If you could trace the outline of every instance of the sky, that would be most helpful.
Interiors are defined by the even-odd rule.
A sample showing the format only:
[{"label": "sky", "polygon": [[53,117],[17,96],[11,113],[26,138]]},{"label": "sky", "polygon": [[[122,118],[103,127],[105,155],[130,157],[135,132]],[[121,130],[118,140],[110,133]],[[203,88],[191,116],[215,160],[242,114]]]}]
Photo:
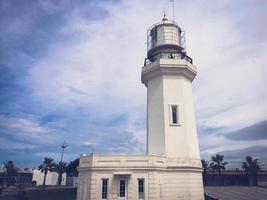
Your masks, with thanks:
[{"label": "sky", "polygon": [[[52,157],[56,161],[60,160],[61,145],[65,140],[68,145],[63,156],[65,161],[75,160],[81,154],[97,153],[106,154],[144,154],[146,150],[146,88],[141,82],[141,70],[146,54],[146,31],[151,25],[160,21],[165,10],[168,18],[172,18],[171,3],[167,0],[72,0],[27,0],[23,1],[1,0],[0,7],[0,162],[11,159],[19,167],[35,167],[41,164],[44,156]],[[220,1],[206,0],[193,0],[187,1],[175,0],[175,19],[186,34],[186,49],[189,56],[193,58],[194,64],[198,69],[198,74],[193,83],[193,95],[201,157],[208,160],[216,153],[224,154],[230,168],[239,167],[247,154],[256,157],[267,166],[267,78],[267,55],[267,2],[263,0],[224,0]]]}]

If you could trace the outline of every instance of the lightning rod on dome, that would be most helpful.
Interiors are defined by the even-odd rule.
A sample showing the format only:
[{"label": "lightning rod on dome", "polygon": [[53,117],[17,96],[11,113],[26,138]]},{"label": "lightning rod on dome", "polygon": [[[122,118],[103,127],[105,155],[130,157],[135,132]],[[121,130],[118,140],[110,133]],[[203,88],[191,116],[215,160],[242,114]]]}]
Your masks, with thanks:
[{"label": "lightning rod on dome", "polygon": [[171,4],[172,2],[172,7],[173,17],[173,21],[175,21],[175,13],[174,4],[174,0],[170,0]]}]

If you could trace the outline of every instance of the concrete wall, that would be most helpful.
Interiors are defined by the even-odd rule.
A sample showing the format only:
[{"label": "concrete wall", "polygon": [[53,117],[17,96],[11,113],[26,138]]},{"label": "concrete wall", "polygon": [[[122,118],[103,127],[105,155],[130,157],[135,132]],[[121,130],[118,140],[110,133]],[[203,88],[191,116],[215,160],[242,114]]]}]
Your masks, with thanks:
[{"label": "concrete wall", "polygon": [[119,184],[119,178],[124,178],[128,181],[127,200],[134,200],[138,199],[138,178],[143,178],[145,181],[145,200],[203,200],[204,196],[202,177],[202,172],[200,160],[184,158],[169,158],[161,156],[135,155],[108,156],[92,154],[88,156],[84,156],[80,157],[78,195],[77,200],[96,200],[101,199],[101,183],[103,178],[108,179],[108,199],[113,200],[118,200]]},{"label": "concrete wall", "polygon": [[[200,158],[196,127],[195,117],[193,105],[192,86],[192,81],[196,74],[196,68],[190,63],[183,60],[175,59],[160,59],[142,68],[142,81],[147,87],[147,142],[148,155],[164,155],[168,157],[179,157]],[[170,106],[173,105],[178,105],[178,114],[179,124],[171,124],[171,117]]]},{"label": "concrete wall", "polygon": [[[198,158],[200,157],[197,136],[195,118],[193,107],[193,102],[191,81],[186,78],[182,76],[177,76],[163,75],[163,82],[164,116],[165,132],[165,143],[166,151],[165,155],[168,157],[185,157]],[[170,105],[178,105],[178,115],[179,121],[178,125],[171,125],[171,120]]]},{"label": "concrete wall", "polygon": [[204,192],[203,188],[202,177],[201,173],[189,172],[169,172],[171,173],[166,173],[164,181],[165,181],[164,187],[164,196],[166,200],[171,199],[175,200],[176,199],[192,199],[196,200],[203,199]]},{"label": "concrete wall", "polygon": [[147,153],[150,155],[165,155],[165,139],[164,122],[163,89],[163,84],[162,77],[157,77],[153,79],[152,79],[148,82],[147,89]]},{"label": "concrete wall", "polygon": [[180,172],[162,172],[155,170],[150,170],[152,171],[134,172],[128,176],[114,176],[110,171],[94,172],[91,173],[91,176],[87,176],[88,180],[83,181],[89,183],[84,185],[85,190],[80,191],[78,200],[97,200],[101,199],[101,182],[102,178],[108,178],[108,199],[113,200],[118,200],[119,184],[119,178],[125,178],[128,184],[127,191],[127,200],[138,200],[138,178],[144,178],[145,182],[145,195],[144,199],[149,200],[204,200],[204,192],[203,190],[201,173],[187,172],[188,173]]},{"label": "concrete wall", "polygon": [[[37,186],[42,185],[43,183],[44,177],[44,173],[43,173],[39,170],[35,169],[37,170],[33,170],[33,176],[32,181],[36,181]],[[48,172],[46,178],[46,185],[55,185],[57,184],[58,174],[55,172]],[[66,174],[65,172],[62,176],[62,180],[61,185],[66,185]]]}]

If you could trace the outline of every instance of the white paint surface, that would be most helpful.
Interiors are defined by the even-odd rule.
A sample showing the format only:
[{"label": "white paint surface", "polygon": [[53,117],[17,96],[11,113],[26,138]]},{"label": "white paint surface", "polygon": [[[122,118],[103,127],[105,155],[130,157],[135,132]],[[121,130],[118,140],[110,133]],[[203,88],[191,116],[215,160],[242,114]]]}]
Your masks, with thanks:
[{"label": "white paint surface", "polygon": [[[33,169],[33,176],[32,181],[36,181],[36,185],[39,186],[43,184],[44,177],[44,173],[43,173],[39,170],[35,169],[34,171]],[[48,172],[46,178],[46,185],[55,185],[57,184],[58,174],[55,172]],[[62,180],[61,185],[66,185],[66,174],[65,172],[62,176]]]},{"label": "white paint surface", "polygon": [[[182,60],[176,59],[161,59],[156,63],[152,63],[149,65],[143,67],[142,76],[143,83],[147,85],[147,122],[148,126],[147,131],[148,138],[147,151],[149,155],[164,155],[168,157],[179,157],[200,158],[197,137],[195,117],[193,107],[192,86],[191,82],[196,74],[196,69],[192,64]],[[170,119],[170,105],[178,105],[179,109],[178,115],[179,121],[179,125],[172,125]]]}]

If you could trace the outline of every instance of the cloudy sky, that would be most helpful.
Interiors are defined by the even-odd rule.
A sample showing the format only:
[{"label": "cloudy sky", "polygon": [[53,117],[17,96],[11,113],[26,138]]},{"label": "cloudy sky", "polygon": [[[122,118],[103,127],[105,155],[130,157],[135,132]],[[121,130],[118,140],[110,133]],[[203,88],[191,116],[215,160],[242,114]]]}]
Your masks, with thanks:
[{"label": "cloudy sky", "polygon": [[[18,1],[12,0],[0,0],[0,162],[10,159],[20,166],[37,166],[45,156],[53,157],[57,162],[60,157],[60,145],[64,140],[69,144],[64,159],[68,161],[77,158],[80,154],[93,152],[102,153],[130,153],[137,154],[145,152],[146,116],[146,88],[140,82],[142,64],[146,55],[146,32],[149,26],[161,20],[165,8],[168,17],[172,17],[170,1],[166,0],[102,0],[31,0]],[[187,52],[194,60],[199,72],[193,83],[194,104],[201,152],[201,156],[207,159],[216,153],[224,154],[226,160],[230,161],[232,167],[238,166],[247,154],[257,157],[267,166],[267,81],[265,77],[267,73],[267,2],[263,0],[224,0],[220,1],[206,0],[179,1],[175,0],[176,20],[186,33]]]}]

